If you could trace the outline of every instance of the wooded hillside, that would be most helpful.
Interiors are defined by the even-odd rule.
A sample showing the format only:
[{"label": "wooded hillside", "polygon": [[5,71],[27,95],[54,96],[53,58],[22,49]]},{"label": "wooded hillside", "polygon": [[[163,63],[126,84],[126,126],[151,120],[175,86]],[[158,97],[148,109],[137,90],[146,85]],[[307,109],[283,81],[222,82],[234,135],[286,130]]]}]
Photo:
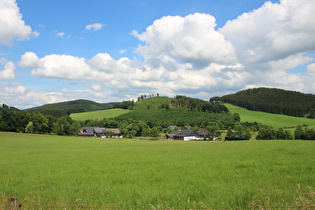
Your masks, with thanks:
[{"label": "wooded hillside", "polygon": [[113,108],[114,103],[98,103],[93,101],[80,99],[78,100],[68,101],[64,102],[49,104],[47,104],[42,106],[26,109],[25,111],[30,112],[28,113],[42,112],[46,110],[64,110],[70,113],[76,113],[88,111],[92,111],[109,109]]},{"label": "wooded hillside", "polygon": [[261,111],[271,113],[281,114],[299,117],[307,116],[310,118],[315,118],[315,95],[311,94],[305,94],[298,92],[279,89],[273,88],[255,88],[241,91],[234,94],[231,94],[220,97],[216,97],[210,98],[210,102],[216,102],[231,103],[231,104],[255,111]]},{"label": "wooded hillside", "polygon": [[233,125],[235,121],[234,116],[229,113],[227,108],[223,105],[215,103],[211,103],[199,99],[191,98],[183,96],[177,96],[173,98],[163,97],[158,96],[139,101],[134,104],[133,111],[119,116],[119,118],[126,119],[130,119],[134,120],[143,121],[151,127],[161,125],[159,126],[175,125],[182,126],[187,125],[204,127],[211,123],[215,122],[220,124],[222,128],[226,128],[229,126]]}]

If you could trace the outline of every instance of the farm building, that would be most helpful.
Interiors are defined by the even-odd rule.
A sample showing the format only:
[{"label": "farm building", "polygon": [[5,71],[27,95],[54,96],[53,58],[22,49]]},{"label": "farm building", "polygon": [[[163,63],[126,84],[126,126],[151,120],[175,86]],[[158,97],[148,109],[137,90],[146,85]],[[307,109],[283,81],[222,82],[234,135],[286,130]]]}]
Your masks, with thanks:
[{"label": "farm building", "polygon": [[208,131],[206,129],[202,128],[200,128],[198,132],[198,137],[201,138],[207,138],[208,136]]},{"label": "farm building", "polygon": [[[165,134],[165,139],[183,140],[186,141],[192,140],[205,139],[209,139],[209,134],[207,130],[203,128],[202,128],[197,132],[189,129],[185,130],[177,131],[173,131],[166,135]],[[218,138],[216,137],[210,137],[210,139],[215,140]]]},{"label": "farm building", "polygon": [[94,133],[94,128],[96,127],[84,127],[79,130],[83,133]]},{"label": "farm building", "polygon": [[118,128],[109,128],[91,127],[85,127],[81,128],[79,133],[77,133],[78,136],[89,137],[98,136],[104,138],[106,137],[108,133],[106,132],[111,132],[109,137],[116,137],[114,138],[120,137],[120,138],[122,137],[120,132]]},{"label": "farm building", "polygon": [[176,125],[172,125],[167,127],[173,130],[178,127]]},{"label": "farm building", "polygon": [[106,128],[106,132],[111,132],[115,135],[112,136],[117,137],[121,137],[122,136],[120,130],[117,128]]},{"label": "farm building", "polygon": [[181,140],[188,141],[197,139],[198,133],[196,131],[190,130],[182,130],[180,131],[172,137],[174,137],[174,140]]},{"label": "farm building", "polygon": [[94,130],[94,132],[97,136],[104,137],[106,136],[106,132],[107,132],[105,128],[103,128],[95,127]]},{"label": "farm building", "polygon": [[76,134],[80,137],[95,137],[95,134],[93,133],[88,133],[80,132]]},{"label": "farm building", "polygon": [[169,134],[165,135],[165,139],[174,139],[174,135],[176,135],[181,131],[171,131]]}]

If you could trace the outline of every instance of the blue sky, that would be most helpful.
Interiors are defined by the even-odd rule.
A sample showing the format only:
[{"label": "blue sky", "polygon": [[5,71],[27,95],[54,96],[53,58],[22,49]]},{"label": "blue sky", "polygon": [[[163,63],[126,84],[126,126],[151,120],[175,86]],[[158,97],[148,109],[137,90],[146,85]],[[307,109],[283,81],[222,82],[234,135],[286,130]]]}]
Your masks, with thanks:
[{"label": "blue sky", "polygon": [[100,102],[110,102],[134,99],[143,94],[158,94],[172,97],[181,94],[206,100],[212,97],[235,92],[244,89],[264,86],[280,88],[315,94],[315,53],[315,27],[313,23],[315,4],[314,0],[289,0],[275,1],[231,0],[215,1],[211,0],[185,1],[169,0],[165,1],[141,0],[95,0],[91,1],[75,0],[58,1],[54,0],[16,0],[0,0],[0,35],[0,102],[23,109],[44,104],[83,98]]}]

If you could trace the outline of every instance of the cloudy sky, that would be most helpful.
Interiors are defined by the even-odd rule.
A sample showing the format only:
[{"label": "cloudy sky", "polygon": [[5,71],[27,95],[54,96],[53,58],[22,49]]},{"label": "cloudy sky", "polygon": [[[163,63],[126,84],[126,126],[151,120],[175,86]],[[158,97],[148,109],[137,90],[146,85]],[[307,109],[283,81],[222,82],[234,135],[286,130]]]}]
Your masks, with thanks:
[{"label": "cloudy sky", "polygon": [[76,99],[87,99],[99,102],[111,102],[134,99],[143,94],[158,94],[172,97],[179,94],[207,100],[211,97],[227,94],[254,87],[273,87],[315,94],[315,0],[283,0],[279,1],[249,0],[224,0],[220,1],[204,0],[93,0],[66,0],[62,1],[50,0],[0,0],[0,104],[4,103],[22,109],[52,103]]}]

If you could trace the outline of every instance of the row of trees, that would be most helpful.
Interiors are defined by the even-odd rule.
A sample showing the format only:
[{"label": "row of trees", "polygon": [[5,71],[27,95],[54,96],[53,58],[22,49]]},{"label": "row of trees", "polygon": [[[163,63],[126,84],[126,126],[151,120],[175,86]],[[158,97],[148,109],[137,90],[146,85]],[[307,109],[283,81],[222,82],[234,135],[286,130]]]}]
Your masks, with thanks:
[{"label": "row of trees", "polygon": [[45,115],[42,113],[29,113],[25,111],[2,110],[0,113],[0,130],[3,131],[21,132],[41,134],[47,134],[54,133],[60,135],[74,135],[80,128],[80,123],[74,121],[67,115],[59,117],[55,117],[51,115]]},{"label": "row of trees", "polygon": [[11,107],[5,104],[2,104],[0,107],[0,111],[5,110],[19,111],[20,110],[12,106]]},{"label": "row of trees", "polygon": [[160,126],[155,126],[151,128],[143,121],[137,121],[126,119],[116,119],[88,120],[84,122],[80,122],[72,120],[70,116],[66,115],[62,115],[57,117],[50,115],[45,115],[42,113],[29,113],[25,111],[20,111],[2,110],[0,113],[0,131],[22,132],[25,133],[46,134],[69,135],[69,136],[74,135],[78,132],[81,127],[88,126],[96,126],[110,128],[119,128],[123,135],[130,138],[137,136],[148,136],[155,137],[159,136],[159,132],[166,131]]},{"label": "row of trees", "polygon": [[[190,111],[207,112],[212,113],[227,113],[228,111],[228,109],[223,105],[216,103],[209,103],[209,102],[198,99],[188,97],[179,95],[177,95],[171,102],[170,107],[171,105],[171,108],[185,107],[189,108]],[[168,107],[164,105],[166,108]]]},{"label": "row of trees", "polygon": [[230,126],[228,129],[227,133],[226,140],[248,140],[252,137],[250,128],[243,124],[243,125],[240,123],[236,123],[233,129]]},{"label": "row of trees", "polygon": [[273,140],[277,139],[286,140],[290,140],[294,138],[289,130],[285,130],[282,128],[278,128],[280,129],[276,130],[272,127],[268,126],[269,127],[265,127],[259,130],[258,134],[256,138],[258,140]]},{"label": "row of trees", "polygon": [[305,94],[297,92],[278,89],[272,88],[255,88],[241,91],[234,94],[227,95],[220,97],[216,97],[210,98],[210,102],[218,102],[229,103],[251,110],[257,111],[261,111],[271,113],[281,114],[293,116],[302,117],[306,115],[310,118],[315,118],[315,95],[311,94]]},{"label": "row of trees", "polygon": [[113,108],[117,108],[126,109],[132,110],[134,106],[134,100],[130,101],[126,101],[118,102],[114,104]]},{"label": "row of trees", "polygon": [[97,120],[99,119],[92,120],[88,120],[84,122],[80,123],[83,128],[84,126],[93,127],[95,126],[109,128],[119,128],[119,129],[124,137],[130,138],[137,137],[158,137],[161,132],[166,132],[170,131],[169,129],[161,126],[155,126],[151,127],[143,121],[138,121],[130,119],[125,119],[117,118],[109,119],[103,118],[105,119]]},{"label": "row of trees", "polygon": [[296,129],[294,135],[295,139],[308,140],[315,140],[315,133],[314,129],[305,127],[304,130],[300,124]]},{"label": "row of trees", "polygon": [[157,95],[151,94],[146,95],[148,94],[141,95],[140,97],[138,97],[138,101],[144,100],[150,98],[155,97],[159,97],[159,93],[155,94]]},{"label": "row of trees", "polygon": [[308,127],[303,128],[303,126],[299,125],[295,128],[294,137],[292,134],[289,130],[284,130],[283,128],[279,128],[278,130],[273,129],[275,128],[265,126],[264,128],[260,129],[256,138],[258,140],[271,140],[275,139],[286,140],[290,140],[294,139],[299,140],[297,139],[306,140],[315,140],[315,132],[313,128],[306,128]]}]

